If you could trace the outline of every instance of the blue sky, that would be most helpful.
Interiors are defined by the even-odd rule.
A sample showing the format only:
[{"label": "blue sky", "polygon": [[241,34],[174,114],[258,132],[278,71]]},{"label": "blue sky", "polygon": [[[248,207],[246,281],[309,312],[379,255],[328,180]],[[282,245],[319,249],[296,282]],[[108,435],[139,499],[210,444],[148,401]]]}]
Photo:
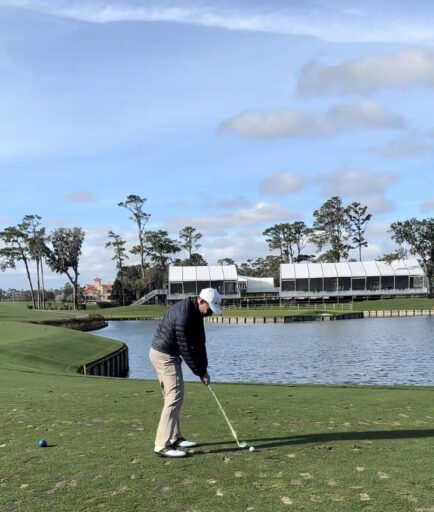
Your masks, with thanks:
[{"label": "blue sky", "polygon": [[[368,245],[363,259],[373,259],[394,248],[387,230],[390,222],[411,217],[425,218],[434,215],[433,159],[434,143],[434,8],[425,2],[364,2],[212,1],[0,0],[0,169],[1,183],[0,228],[18,223],[25,214],[40,214],[47,228],[80,226],[87,232],[80,267],[82,285],[98,277],[112,282],[115,272],[110,250],[105,248],[109,229],[126,238],[130,247],[135,243],[135,232],[126,212],[115,205],[130,193],[147,197],[146,211],[151,214],[149,229],[167,229],[172,237],[189,224],[204,234],[200,251],[211,265],[224,256],[240,262],[269,254],[261,233],[275,223],[302,220],[311,226],[312,212],[333,195],[366,204],[374,215],[367,232]],[[0,288],[27,287],[22,269],[0,273]],[[66,278],[47,274],[47,287],[63,285]]]}]

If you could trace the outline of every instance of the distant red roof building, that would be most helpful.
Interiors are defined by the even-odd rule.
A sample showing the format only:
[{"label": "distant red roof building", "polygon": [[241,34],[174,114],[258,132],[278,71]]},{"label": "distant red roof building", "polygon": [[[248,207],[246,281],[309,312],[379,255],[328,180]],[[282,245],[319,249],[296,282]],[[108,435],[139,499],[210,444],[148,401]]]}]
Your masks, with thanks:
[{"label": "distant red roof building", "polygon": [[84,295],[87,302],[106,301],[110,301],[110,295],[112,290],[113,284],[102,284],[101,279],[98,277],[94,279],[94,284],[88,284],[84,286]]}]

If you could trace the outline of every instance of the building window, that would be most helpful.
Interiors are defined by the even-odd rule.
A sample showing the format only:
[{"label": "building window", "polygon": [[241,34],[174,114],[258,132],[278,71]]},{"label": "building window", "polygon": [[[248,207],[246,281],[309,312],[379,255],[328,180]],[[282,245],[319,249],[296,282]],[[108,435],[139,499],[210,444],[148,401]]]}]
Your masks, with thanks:
[{"label": "building window", "polygon": [[405,289],[409,288],[409,280],[408,276],[396,276],[395,281],[395,289]]},{"label": "building window", "polygon": [[196,285],[197,285],[196,281],[191,281],[189,282],[184,282],[184,293],[187,294],[197,295],[197,289]]},{"label": "building window", "polygon": [[367,290],[366,289],[366,278],[353,278],[352,281],[352,290],[357,291]]},{"label": "building window", "polygon": [[181,294],[183,293],[182,284],[183,283],[170,283],[170,293],[173,294]]},{"label": "building window", "polygon": [[295,281],[293,280],[282,280],[281,285],[282,291],[291,291],[289,292],[295,291]]}]

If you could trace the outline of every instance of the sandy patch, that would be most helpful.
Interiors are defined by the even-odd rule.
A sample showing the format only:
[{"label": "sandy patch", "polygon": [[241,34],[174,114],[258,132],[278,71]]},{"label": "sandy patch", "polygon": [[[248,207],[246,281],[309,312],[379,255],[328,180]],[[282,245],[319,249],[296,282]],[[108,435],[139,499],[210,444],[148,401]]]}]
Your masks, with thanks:
[{"label": "sandy patch", "polygon": [[310,498],[311,501],[314,502],[321,502],[322,500],[322,498],[321,497],[316,495],[312,495]]},{"label": "sandy patch", "polygon": [[301,475],[305,480],[309,480],[314,478],[313,477],[310,473],[300,473],[300,477]]},{"label": "sandy patch", "polygon": [[378,472],[377,474],[380,479],[388,479],[390,478],[389,475],[383,472]]},{"label": "sandy patch", "polygon": [[344,501],[344,497],[337,495],[338,496],[334,496],[330,499],[332,499],[332,501],[340,502]]}]

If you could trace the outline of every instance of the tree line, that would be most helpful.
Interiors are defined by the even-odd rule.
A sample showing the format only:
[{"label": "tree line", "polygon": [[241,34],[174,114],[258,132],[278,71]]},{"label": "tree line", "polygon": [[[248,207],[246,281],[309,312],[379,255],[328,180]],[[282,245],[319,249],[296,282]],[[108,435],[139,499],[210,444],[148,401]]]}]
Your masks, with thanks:
[{"label": "tree line", "polygon": [[[278,255],[269,255],[237,264],[232,258],[219,259],[218,264],[236,264],[240,274],[251,276],[272,276],[279,279],[280,264],[306,261],[325,262],[338,262],[347,259],[351,250],[356,250],[360,261],[362,260],[362,249],[369,246],[364,234],[372,215],[365,206],[357,202],[345,205],[339,196],[334,196],[313,212],[314,222],[310,228],[302,221],[276,224],[264,230],[263,235],[270,251],[277,251]],[[117,272],[112,291],[112,299],[122,305],[129,304],[148,292],[166,286],[168,264],[188,266],[208,265],[199,251],[203,235],[195,227],[187,226],[180,230],[178,239],[171,238],[166,230],[146,230],[151,214],[144,211],[147,199],[138,195],[128,195],[126,199],[116,204],[126,210],[136,229],[137,243],[128,251],[124,237],[111,230],[107,233],[106,246],[112,249]],[[79,275],[78,266],[85,234],[82,228],[57,228],[47,235],[46,228],[41,225],[41,216],[26,214],[19,224],[7,227],[0,232],[0,270],[15,268],[18,262],[23,262],[29,284],[34,309],[45,309],[44,263],[53,271],[66,276],[72,288],[74,308],[78,308],[79,290],[78,279]],[[430,297],[432,293],[432,283],[434,272],[434,218],[420,220],[413,218],[407,220],[391,223],[389,231],[397,246],[395,251],[379,258],[388,261],[414,255],[418,258],[427,277]],[[139,265],[126,264],[130,254],[139,256]],[[184,259],[174,257],[183,249],[188,253]],[[315,247],[315,254],[306,254],[306,247]]]}]

